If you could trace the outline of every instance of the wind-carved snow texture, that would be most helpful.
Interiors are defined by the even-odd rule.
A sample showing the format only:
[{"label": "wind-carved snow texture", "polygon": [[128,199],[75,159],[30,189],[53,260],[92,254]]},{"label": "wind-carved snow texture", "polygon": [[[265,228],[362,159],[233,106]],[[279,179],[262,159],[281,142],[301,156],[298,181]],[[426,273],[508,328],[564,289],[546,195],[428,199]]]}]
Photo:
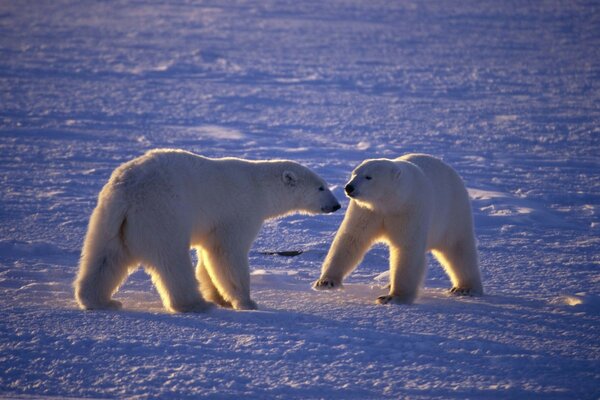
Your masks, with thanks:
[{"label": "wind-carved snow texture", "polygon": [[[0,397],[12,397],[361,399],[368,398],[598,398],[600,394],[600,220],[600,8],[594,1],[326,2],[175,2],[142,0],[133,2],[2,1],[0,10]],[[387,282],[387,251],[382,244],[371,250],[341,291],[323,293],[310,290],[345,210],[329,216],[293,216],[266,223],[250,254],[253,296],[260,310],[242,313],[219,309],[200,315],[167,315],[147,276],[138,270],[115,296],[125,304],[121,312],[86,312],[76,309],[71,288],[88,219],[101,188],[117,165],[155,147],[180,147],[212,157],[288,158],[307,164],[331,183],[340,200],[349,174],[362,159],[423,152],[439,156],[459,171],[471,192],[486,295],[480,298],[448,296],[449,280],[432,258],[424,289],[414,306],[378,306],[373,303]],[[277,256],[278,251],[301,251],[296,257]]]}]

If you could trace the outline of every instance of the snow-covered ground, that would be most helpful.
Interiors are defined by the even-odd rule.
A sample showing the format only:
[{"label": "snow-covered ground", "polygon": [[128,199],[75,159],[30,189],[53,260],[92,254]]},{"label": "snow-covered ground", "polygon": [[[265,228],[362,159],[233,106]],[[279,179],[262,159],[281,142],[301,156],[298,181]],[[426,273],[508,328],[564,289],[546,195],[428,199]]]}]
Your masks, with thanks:
[{"label": "snow-covered ground", "polygon": [[[367,399],[372,398],[600,398],[600,5],[594,1],[294,1],[185,1],[147,0],[99,2],[4,0],[0,8],[0,397]],[[338,198],[353,167],[367,157],[395,157],[407,152],[426,152],[443,158],[462,174],[472,195],[486,297],[460,298],[447,296],[448,279],[432,259],[424,290],[413,306],[378,306],[373,303],[386,283],[387,249],[379,244],[368,254],[342,291],[325,293],[309,290],[345,210],[324,217],[293,216],[266,223],[250,254],[253,296],[261,309],[249,313],[218,309],[206,314],[176,315],[166,314],[149,279],[141,270],[133,274],[116,296],[126,306],[122,312],[83,312],[75,307],[71,288],[87,223],[98,192],[116,166],[156,146],[182,148],[213,157],[289,158],[309,165],[331,183]],[[301,249],[300,256],[286,258],[266,252]]]}]

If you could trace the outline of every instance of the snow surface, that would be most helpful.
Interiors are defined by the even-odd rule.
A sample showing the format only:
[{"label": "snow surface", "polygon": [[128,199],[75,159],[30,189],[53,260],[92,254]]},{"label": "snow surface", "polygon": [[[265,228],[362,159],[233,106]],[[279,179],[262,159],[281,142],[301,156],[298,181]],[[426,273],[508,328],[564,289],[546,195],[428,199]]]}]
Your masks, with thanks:
[{"label": "snow surface", "polygon": [[[98,2],[3,0],[0,9],[0,396],[11,398],[313,398],[334,399],[397,398],[600,398],[600,5],[594,1],[308,1],[190,1],[142,0]],[[201,315],[167,315],[145,272],[135,272],[116,296],[126,305],[122,312],[84,312],[76,309],[71,288],[87,223],[98,192],[116,166],[156,146],[182,148],[214,157],[289,158],[309,165],[329,181],[338,197],[353,167],[367,157],[394,157],[409,152],[426,152],[443,158],[463,175],[472,196],[486,295],[481,298],[448,297],[448,279],[432,258],[423,294],[413,306],[380,306],[373,304],[386,282],[387,249],[376,245],[348,281],[345,290],[326,293],[309,290],[344,213],[318,217],[293,216],[266,223],[250,254],[253,296],[261,308],[253,313],[216,309]],[[264,253],[303,250],[298,257],[283,257]]]}]

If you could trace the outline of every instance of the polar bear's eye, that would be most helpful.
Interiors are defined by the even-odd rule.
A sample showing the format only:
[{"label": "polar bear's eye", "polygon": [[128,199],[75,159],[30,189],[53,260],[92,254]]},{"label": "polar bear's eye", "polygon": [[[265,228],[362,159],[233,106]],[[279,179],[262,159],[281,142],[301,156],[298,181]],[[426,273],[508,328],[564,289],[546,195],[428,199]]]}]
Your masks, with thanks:
[{"label": "polar bear's eye", "polygon": [[325,190],[323,186],[321,186],[317,189],[320,191],[324,191]]},{"label": "polar bear's eye", "polygon": [[366,176],[365,177],[366,180],[371,180],[372,178],[372,177],[368,175]]}]

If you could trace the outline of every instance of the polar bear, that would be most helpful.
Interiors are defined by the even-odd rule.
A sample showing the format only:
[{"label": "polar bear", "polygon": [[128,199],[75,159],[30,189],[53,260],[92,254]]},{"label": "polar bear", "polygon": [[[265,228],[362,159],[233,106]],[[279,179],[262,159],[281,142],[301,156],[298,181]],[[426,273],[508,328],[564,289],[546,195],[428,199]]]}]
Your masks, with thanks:
[{"label": "polar bear", "polygon": [[378,304],[395,303],[412,304],[426,273],[426,252],[431,250],[449,276],[453,286],[450,293],[466,295],[483,295],[469,196],[463,181],[452,168],[437,158],[422,154],[408,154],[395,159],[378,159],[366,160],[354,170],[351,179],[345,187],[345,192],[351,200],[347,211],[322,267],[321,277],[312,286],[318,290],[340,287],[343,279],[354,270],[366,252],[375,241],[386,241],[390,248],[390,279],[389,294],[378,298]]},{"label": "polar bear", "polygon": [[[151,276],[166,309],[172,312],[203,312],[211,306],[210,302],[236,309],[256,309],[256,304],[250,298],[248,252],[264,220],[295,212],[314,213],[332,213],[341,207],[322,178],[304,166],[291,161],[251,161],[234,158],[211,159],[181,150],[160,149],[152,151],[117,168],[99,195],[98,203],[92,214],[83,248],[78,275],[74,283],[76,300],[82,309],[120,309],[121,303],[111,298],[128,275],[141,263]],[[198,261],[195,275],[190,254],[191,246],[197,249]]]}]

